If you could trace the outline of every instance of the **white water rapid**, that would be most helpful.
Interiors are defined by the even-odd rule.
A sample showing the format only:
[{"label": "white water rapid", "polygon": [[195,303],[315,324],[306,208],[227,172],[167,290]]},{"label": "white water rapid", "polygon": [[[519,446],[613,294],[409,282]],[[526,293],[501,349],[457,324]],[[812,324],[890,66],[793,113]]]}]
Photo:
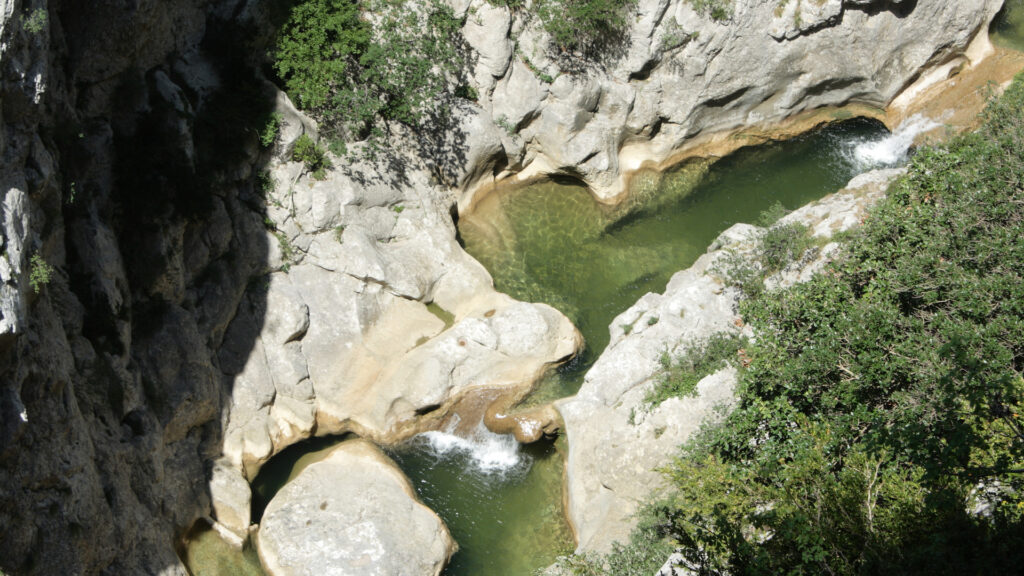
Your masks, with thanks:
[{"label": "white water rapid", "polygon": [[879,138],[855,140],[849,142],[844,154],[858,172],[881,168],[897,166],[905,161],[915,138],[920,134],[942,125],[922,115],[915,114],[903,122],[890,134]]},{"label": "white water rapid", "polygon": [[481,422],[469,438],[457,436],[450,432],[456,427],[451,425],[448,431],[431,431],[419,435],[416,439],[423,442],[433,456],[438,458],[456,455],[465,458],[467,463],[480,473],[491,475],[516,475],[528,471],[532,460],[520,451],[520,445],[512,435],[499,435],[488,430]]}]

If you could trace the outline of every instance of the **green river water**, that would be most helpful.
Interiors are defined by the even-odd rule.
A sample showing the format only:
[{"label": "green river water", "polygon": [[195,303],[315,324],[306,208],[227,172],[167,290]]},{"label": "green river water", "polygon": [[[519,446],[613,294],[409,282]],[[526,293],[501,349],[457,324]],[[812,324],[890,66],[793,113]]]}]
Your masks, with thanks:
[{"label": "green river water", "polygon": [[[872,166],[856,158],[855,147],[885,140],[887,131],[876,122],[854,118],[788,141],[746,148],[716,162],[694,160],[665,173],[642,173],[633,179],[631,201],[615,209],[597,204],[583,187],[570,183],[548,181],[493,193],[458,223],[464,248],[491,271],[497,288],[520,300],[547,303],[566,313],[584,335],[585,349],[577,359],[547,377],[531,398],[531,404],[571,395],[609,340],[608,324],[646,292],[662,292],[671,274],[689,266],[724,229],[737,222],[755,222],[761,212],[778,202],[790,210],[841,188],[853,175]],[[460,547],[445,572],[446,576],[528,576],[574,548],[562,505],[563,440],[520,446],[509,436],[497,436],[481,428],[468,440],[441,432],[427,433],[389,452],[407,474],[423,501],[443,518]],[[251,549],[236,553],[208,529],[194,531],[183,555],[194,575],[260,575],[258,559]],[[253,521],[280,487],[329,450],[340,438],[314,438],[289,448],[267,463],[253,483]]]},{"label": "green river water", "polygon": [[1024,0],[1006,0],[1003,8],[993,21],[990,27],[990,38],[997,45],[1019,51],[1024,51]]},{"label": "green river water", "polygon": [[586,347],[578,359],[547,379],[532,399],[535,403],[575,394],[585,373],[609,341],[609,323],[645,293],[663,291],[671,274],[690,266],[722,231],[737,222],[755,223],[762,212],[777,202],[791,210],[839,189],[854,175],[870,166],[854,157],[854,148],[861,143],[882,139],[886,132],[879,123],[856,118],[791,140],[745,148],[709,166],[707,161],[693,161],[666,173],[642,173],[632,181],[633,199],[627,206],[611,208],[597,204],[583,186],[548,181],[485,198],[478,210],[461,220],[458,227],[466,249],[492,273],[496,288],[520,300],[550,304],[567,315],[583,333]]}]

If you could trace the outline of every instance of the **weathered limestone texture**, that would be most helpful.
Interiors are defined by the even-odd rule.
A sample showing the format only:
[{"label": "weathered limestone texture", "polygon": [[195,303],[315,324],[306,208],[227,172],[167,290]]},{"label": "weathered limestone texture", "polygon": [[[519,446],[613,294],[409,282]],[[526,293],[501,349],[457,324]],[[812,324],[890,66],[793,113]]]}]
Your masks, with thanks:
[{"label": "weathered limestone texture", "polygon": [[417,499],[413,487],[394,463],[371,443],[363,440],[351,440],[342,443],[321,461],[311,465],[278,492],[265,511],[258,535],[259,552],[263,566],[270,576],[438,576],[456,547],[441,519]]},{"label": "weathered limestone texture", "polygon": [[470,208],[475,193],[506,177],[521,179],[543,174],[564,174],[581,178],[601,201],[613,201],[625,191],[626,176],[644,164],[660,164],[681,151],[745,126],[768,126],[804,111],[854,102],[883,108],[924,72],[955,61],[973,65],[986,51],[966,52],[977,34],[986,37],[987,27],[1003,0],[923,1],[858,0],[732,0],[728,18],[718,21],[696,12],[688,0],[639,0],[625,45],[612,48],[601,63],[585,65],[585,73],[569,73],[572,56],[554,55],[540,23],[517,11],[510,26],[504,11],[483,0],[473,0],[468,11],[465,37],[478,56],[474,75],[481,109],[496,125],[514,128],[501,134],[503,150],[499,172],[468,169],[465,173],[486,175],[480,180],[464,182],[460,210]]},{"label": "weathered limestone texture", "polygon": [[243,203],[255,155],[239,151],[240,174],[224,175],[216,193],[199,203],[198,117],[210,111],[201,78],[189,62],[206,61],[212,78],[221,71],[198,46],[221,9],[232,3],[201,0],[130,3],[102,0],[87,3],[35,0],[0,1],[0,215],[0,494],[0,568],[7,574],[186,574],[172,547],[177,535],[210,507],[205,485],[208,459],[220,451],[221,386],[211,357],[251,274],[259,273],[265,256],[259,215]]},{"label": "weathered limestone texture", "polygon": [[[493,290],[489,273],[458,246],[448,206],[449,196],[428,182],[429,172],[412,157],[401,158],[407,167],[401,181],[362,162],[329,172],[324,180],[315,180],[296,162],[276,162],[271,173],[278,186],[269,196],[268,216],[279,230],[269,240],[277,269],[228,328],[220,358],[227,378],[233,380],[224,446],[225,456],[251,478],[266,459],[284,447],[310,435],[352,431],[382,443],[393,443],[423,428],[418,416],[452,404],[458,397],[475,389],[515,388],[530,384],[551,364],[573,355],[581,342],[577,331],[563,315],[547,305],[519,303]],[[451,315],[451,325],[429,309],[428,303]],[[247,348],[256,333],[254,354]]]},{"label": "weathered limestone texture", "polygon": [[[689,345],[721,332],[750,332],[736,312],[738,295],[734,288],[726,288],[714,270],[716,262],[729,253],[748,254],[764,229],[742,223],[727,229],[689,269],[674,274],[663,294],[648,293],[611,323],[611,342],[588,373],[578,394],[555,404],[564,419],[570,445],[567,465],[569,515],[579,537],[579,550],[608,552],[613,541],[627,541],[638,505],[666,484],[657,469],[670,461],[681,445],[707,420],[718,417],[717,407],[727,408],[734,400],[735,368],[726,368],[699,381],[696,397],[671,398],[648,412],[643,407],[643,399],[658,377],[662,352],[678,355]],[[843,190],[788,214],[780,223],[803,223],[816,235],[825,238],[858,224],[869,206],[883,195],[888,183],[901,173],[902,169],[873,171],[857,177]],[[765,283],[771,288],[806,280],[829,260],[839,246],[829,242],[812,258],[791,265]],[[622,325],[634,326],[629,335],[623,332]],[[647,318],[659,318],[649,326]]]}]

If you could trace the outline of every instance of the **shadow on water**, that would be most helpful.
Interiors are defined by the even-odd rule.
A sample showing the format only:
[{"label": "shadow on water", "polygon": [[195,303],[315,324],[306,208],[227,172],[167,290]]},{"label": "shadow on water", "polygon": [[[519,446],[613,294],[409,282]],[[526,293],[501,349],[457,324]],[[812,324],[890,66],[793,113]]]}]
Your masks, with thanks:
[{"label": "shadow on water", "polygon": [[990,36],[994,44],[1002,47],[1024,52],[1024,0],[1006,0],[1003,6],[990,25]]},{"label": "shadow on water", "polygon": [[262,467],[252,482],[252,498],[251,521],[258,524],[267,506],[279,490],[288,482],[292,480],[308,466],[325,458],[332,449],[351,435],[313,437],[292,445],[278,453]]}]

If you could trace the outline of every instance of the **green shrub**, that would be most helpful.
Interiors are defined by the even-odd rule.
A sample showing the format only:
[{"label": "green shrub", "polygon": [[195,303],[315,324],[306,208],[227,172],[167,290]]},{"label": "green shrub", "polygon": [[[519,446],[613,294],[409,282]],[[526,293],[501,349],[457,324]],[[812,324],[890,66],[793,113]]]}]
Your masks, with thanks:
[{"label": "green shrub", "polygon": [[687,0],[697,12],[716,21],[722,21],[726,20],[731,16],[732,4],[731,0]]},{"label": "green shrub", "polygon": [[455,91],[455,96],[475,102],[479,100],[479,95],[476,89],[470,84],[463,83],[458,86]]},{"label": "green shrub", "polygon": [[661,528],[635,537],[678,547],[685,567],[699,574],[1015,574],[1024,561],[1024,377],[1024,79],[1018,77],[1000,100],[987,107],[981,131],[917,153],[906,176],[895,184],[860,229],[849,237],[843,256],[808,282],[743,301],[741,311],[758,336],[747,349],[749,367],[740,374],[737,405],[722,422],[704,427],[666,471],[675,495],[654,505]]},{"label": "green shrub", "polygon": [[34,254],[30,260],[30,276],[29,280],[33,291],[38,295],[44,286],[50,283],[54,270],[52,266],[45,261],[39,254]]},{"label": "green shrub", "polygon": [[269,114],[259,135],[261,145],[265,148],[271,147],[278,137],[283,116],[277,112],[273,112]]},{"label": "green shrub", "polygon": [[796,261],[809,249],[814,246],[814,242],[809,236],[807,227],[801,224],[787,224],[774,226],[768,229],[760,240],[755,256],[762,265],[763,273],[767,275],[780,271],[790,263]]},{"label": "green shrub", "polygon": [[[784,269],[790,263],[798,260],[810,249],[818,244],[809,234],[807,227],[801,224],[792,223],[768,228],[758,241],[753,253],[749,255],[735,252],[730,252],[719,259],[712,268],[711,272],[718,275],[726,285],[738,288],[745,297],[759,297],[765,290],[764,279],[769,276]],[[779,205],[763,212],[760,219],[762,223],[776,221],[784,211]]]},{"label": "green shrub", "polygon": [[262,170],[257,174],[256,181],[256,190],[262,198],[268,198],[273,194],[275,187],[275,182],[269,170]]},{"label": "green shrub", "polygon": [[449,7],[440,0],[429,0],[412,9],[407,4],[397,0],[300,0],[293,8],[288,20],[280,31],[274,51],[274,68],[294,103],[315,115],[327,139],[358,140],[370,135],[383,136],[382,121],[393,120],[415,127],[427,114],[443,112],[439,98],[447,86],[446,76],[461,70],[462,64],[458,43],[459,24]]},{"label": "green shrub", "polygon": [[762,227],[770,227],[783,217],[790,213],[779,201],[775,201],[770,207],[760,213],[757,224]]},{"label": "green shrub", "polygon": [[535,8],[545,30],[550,34],[555,45],[562,51],[575,51],[587,53],[596,53],[608,44],[624,36],[628,24],[627,13],[635,4],[635,0],[538,0]]},{"label": "green shrub", "polygon": [[31,34],[35,35],[40,33],[45,29],[48,19],[48,14],[46,10],[41,8],[37,8],[25,19],[23,25],[25,30]]},{"label": "green shrub", "polygon": [[318,146],[307,134],[303,134],[296,141],[293,148],[292,159],[294,161],[302,162],[315,179],[323,179],[326,174],[326,170],[331,167],[330,160],[327,158],[325,150]]},{"label": "green shrub", "polygon": [[746,344],[746,338],[733,333],[717,333],[706,340],[692,343],[685,347],[685,351],[681,356],[674,358],[667,352],[663,353],[660,359],[662,371],[655,385],[646,395],[644,401],[647,409],[656,407],[669,398],[695,395],[697,384],[705,377],[727,366],[731,361],[735,361],[739,352]]},{"label": "green shrub", "polygon": [[292,263],[294,263],[297,255],[295,246],[291,242],[289,238],[283,231],[275,230],[274,235],[278,242],[282,260],[282,271],[288,271]]},{"label": "green shrub", "polygon": [[495,118],[495,124],[501,128],[507,133],[511,136],[515,134],[517,129],[515,125],[504,115],[500,115],[496,120]]}]

